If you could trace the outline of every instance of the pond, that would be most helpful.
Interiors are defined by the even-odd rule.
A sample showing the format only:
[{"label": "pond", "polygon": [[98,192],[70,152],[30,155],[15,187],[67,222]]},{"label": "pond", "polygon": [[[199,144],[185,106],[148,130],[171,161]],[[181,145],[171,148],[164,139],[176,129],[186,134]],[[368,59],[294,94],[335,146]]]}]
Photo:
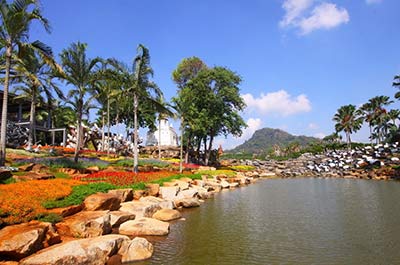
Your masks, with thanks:
[{"label": "pond", "polygon": [[154,244],[155,250],[152,258],[138,264],[400,264],[400,182],[385,182],[363,180],[303,178],[299,179],[280,179],[262,180],[249,186],[230,191],[224,191],[202,204],[200,208],[183,211],[186,221],[178,221],[171,223],[171,233],[166,237],[153,237],[147,238]]}]

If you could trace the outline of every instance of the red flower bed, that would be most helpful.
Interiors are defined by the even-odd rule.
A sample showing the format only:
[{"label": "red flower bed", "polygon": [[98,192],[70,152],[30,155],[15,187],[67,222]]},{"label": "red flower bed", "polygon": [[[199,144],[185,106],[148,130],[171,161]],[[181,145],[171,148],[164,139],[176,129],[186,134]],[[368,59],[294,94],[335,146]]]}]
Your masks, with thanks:
[{"label": "red flower bed", "polygon": [[134,184],[142,182],[147,182],[158,179],[167,177],[178,174],[177,172],[169,171],[147,172],[141,172],[137,173],[129,172],[114,172],[103,171],[94,173],[84,176],[80,176],[74,177],[74,179],[86,182],[105,182],[113,184],[113,185],[122,186]]},{"label": "red flower bed", "polygon": [[[192,163],[183,163],[183,168],[190,169],[197,169],[201,166],[200,165]],[[174,163],[174,166],[178,166],[181,164],[177,163]]]}]

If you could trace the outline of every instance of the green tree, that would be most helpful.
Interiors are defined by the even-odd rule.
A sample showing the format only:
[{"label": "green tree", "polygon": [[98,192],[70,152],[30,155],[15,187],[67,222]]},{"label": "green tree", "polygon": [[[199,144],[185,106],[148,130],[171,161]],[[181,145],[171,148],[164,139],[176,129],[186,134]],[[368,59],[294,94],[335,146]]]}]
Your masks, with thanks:
[{"label": "green tree", "polygon": [[384,107],[389,105],[394,102],[390,100],[390,97],[381,95],[383,96],[377,96],[373,98],[369,101],[372,106],[373,111],[372,116],[372,122],[375,127],[374,131],[376,132],[378,143],[382,142],[387,133],[388,129],[386,127],[386,123],[390,120],[387,115],[387,109]]},{"label": "green tree", "polygon": [[198,145],[202,144],[204,148],[204,163],[208,164],[213,144],[215,137],[222,135],[226,136],[229,134],[236,136],[240,136],[243,128],[247,126],[238,113],[244,109],[245,104],[239,92],[239,85],[241,82],[241,78],[229,69],[222,67],[215,67],[210,69],[204,69],[198,72],[196,76],[187,82],[186,86],[180,89],[177,96],[174,99],[175,104],[181,107],[182,114],[190,131],[196,136]]},{"label": "green tree", "polygon": [[344,131],[346,135],[346,140],[348,145],[348,149],[351,149],[351,135],[352,133],[357,131],[361,128],[363,120],[363,119],[360,115],[359,111],[357,111],[356,106],[352,105],[346,105],[341,107],[340,107],[336,113],[333,118],[333,121],[336,122],[335,127],[336,132],[338,133],[342,131]]},{"label": "green tree", "polygon": [[[399,89],[400,89],[400,75],[396,75],[394,78],[394,80],[392,84],[392,86],[397,87]],[[398,99],[400,98],[400,91],[396,92],[398,93],[395,93],[395,98]]]},{"label": "green tree", "polygon": [[33,21],[39,21],[49,33],[50,29],[48,21],[42,16],[38,1],[36,0],[15,0],[11,3],[8,3],[7,0],[0,0],[0,49],[5,49],[5,70],[4,83],[0,135],[0,166],[4,166],[6,155],[6,139],[8,95],[10,82],[10,70],[12,66],[12,58],[16,58],[24,54],[27,49],[32,49],[37,50],[44,59],[52,57],[52,52],[50,48],[39,41],[29,42],[29,32],[30,26]]},{"label": "green tree", "polygon": [[67,103],[73,107],[76,113],[77,127],[77,140],[74,157],[74,161],[78,163],[79,151],[81,147],[83,135],[82,122],[83,116],[88,113],[89,109],[94,106],[90,103],[93,98],[93,93],[94,73],[96,65],[101,61],[100,58],[91,59],[87,58],[86,51],[87,45],[83,43],[78,42],[76,43],[72,43],[69,48],[63,50],[60,55],[66,82],[75,87],[69,91],[67,97]]},{"label": "green tree", "polygon": [[31,146],[36,140],[36,133],[35,129],[36,125],[36,107],[38,104],[45,105],[45,97],[50,101],[53,97],[53,90],[59,98],[63,99],[64,97],[62,91],[55,84],[52,80],[54,77],[54,71],[61,75],[62,73],[61,67],[50,58],[48,60],[52,64],[48,64],[37,55],[34,50],[31,50],[25,54],[24,57],[18,60],[14,68],[17,75],[22,82],[22,86],[17,86],[15,90],[22,93],[17,97],[28,99],[31,103],[29,124],[28,145]]}]

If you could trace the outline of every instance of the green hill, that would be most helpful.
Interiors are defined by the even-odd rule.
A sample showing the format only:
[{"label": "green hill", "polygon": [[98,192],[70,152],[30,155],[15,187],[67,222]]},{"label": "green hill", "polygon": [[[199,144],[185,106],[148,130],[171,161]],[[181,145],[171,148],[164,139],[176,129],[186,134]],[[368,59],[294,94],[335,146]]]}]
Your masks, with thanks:
[{"label": "green hill", "polygon": [[266,128],[262,128],[264,129],[257,130],[250,139],[246,141],[242,144],[231,150],[229,150],[229,153],[244,153],[259,154],[267,151],[273,148],[274,145],[278,145],[282,147],[286,146],[291,143],[297,142],[301,146],[305,146],[312,142],[318,141],[319,139],[313,137],[301,136],[295,136],[288,133],[282,130],[278,129]]}]

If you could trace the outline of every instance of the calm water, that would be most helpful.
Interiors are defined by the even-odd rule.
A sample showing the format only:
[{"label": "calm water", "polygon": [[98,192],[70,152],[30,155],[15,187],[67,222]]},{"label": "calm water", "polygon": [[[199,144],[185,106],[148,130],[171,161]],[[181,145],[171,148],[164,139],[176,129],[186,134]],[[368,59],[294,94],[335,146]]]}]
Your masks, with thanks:
[{"label": "calm water", "polygon": [[166,237],[152,237],[148,239],[156,246],[154,256],[149,260],[140,264],[400,264],[400,183],[339,179],[274,179],[261,181],[252,185],[232,191],[225,191],[206,201],[201,207],[184,212],[185,221],[177,221],[171,224],[171,233]]}]

